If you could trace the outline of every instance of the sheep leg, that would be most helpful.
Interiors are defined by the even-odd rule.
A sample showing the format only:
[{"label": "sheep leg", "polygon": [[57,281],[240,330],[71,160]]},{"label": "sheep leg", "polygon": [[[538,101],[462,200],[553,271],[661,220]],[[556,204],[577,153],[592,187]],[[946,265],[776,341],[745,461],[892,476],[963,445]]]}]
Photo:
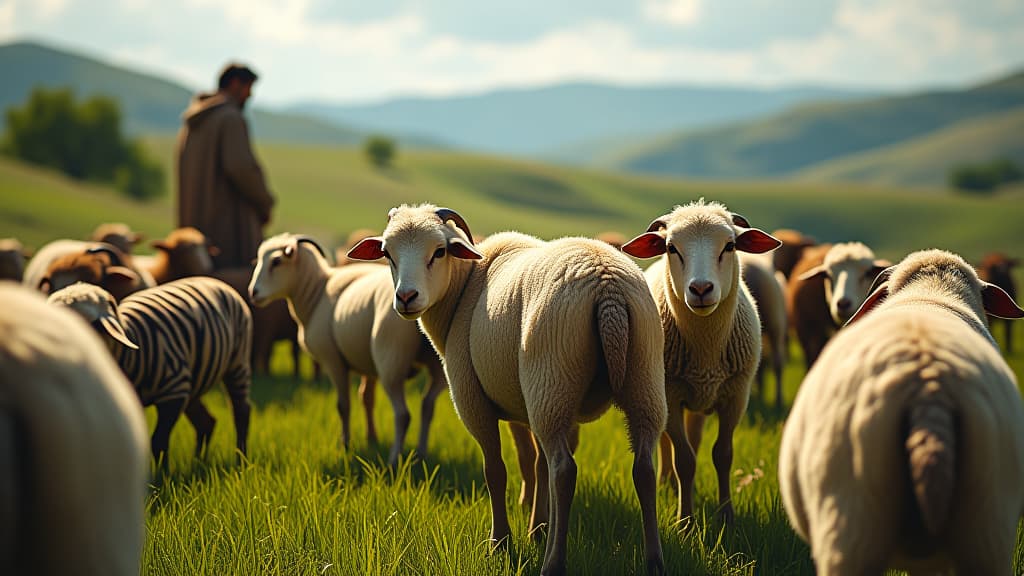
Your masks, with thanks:
[{"label": "sheep leg", "polygon": [[667,433],[662,433],[659,439],[659,471],[658,476],[660,482],[667,482],[676,489],[678,489],[678,484],[673,473],[673,467],[671,463],[673,460],[673,454],[672,441]]},{"label": "sheep leg", "polygon": [[784,410],[783,387],[783,373],[785,362],[783,355],[783,351],[780,346],[772,345],[772,355],[773,371],[776,383],[776,410],[780,415]]},{"label": "sheep leg", "polygon": [[727,405],[717,411],[719,422],[719,429],[718,436],[712,450],[712,456],[717,474],[719,493],[719,517],[728,524],[733,524],[734,512],[731,500],[730,483],[731,468],[733,460],[733,433],[742,415],[742,409],[736,410],[735,403],[745,407],[745,403],[733,402],[732,405]]},{"label": "sheep leg", "polygon": [[420,430],[416,451],[419,457],[425,458],[427,453],[429,432],[433,418],[436,401],[441,392],[447,388],[447,383],[442,365],[437,361],[429,365],[429,372],[430,384],[425,392],[421,403]]},{"label": "sheep leg", "polygon": [[195,457],[199,458],[206,454],[211,436],[216,423],[215,419],[201,402],[199,398],[193,398],[188,403],[185,409],[185,413],[196,432],[196,438]]},{"label": "sheep leg", "polygon": [[247,453],[247,441],[251,410],[251,405],[249,397],[249,392],[251,385],[251,373],[248,365],[240,362],[224,376],[224,382],[230,399],[236,435],[236,447],[242,457]]},{"label": "sheep leg", "polygon": [[376,383],[376,379],[368,376],[362,375],[358,391],[365,415],[367,431],[367,442],[374,445],[378,443],[378,438],[375,426],[374,414]]},{"label": "sheep leg", "polygon": [[532,500],[531,514],[528,529],[528,533],[534,541],[539,543],[543,537],[543,532],[541,528],[549,523],[549,514],[553,507],[551,502],[552,496],[549,484],[550,480],[547,456],[541,447],[536,445],[534,468],[534,492]]},{"label": "sheep leg", "polygon": [[695,453],[687,440],[684,426],[682,409],[673,406],[668,412],[666,431],[671,439],[675,474],[678,480],[677,521],[692,516],[693,504],[693,488],[696,465]]},{"label": "sheep leg", "polygon": [[664,574],[664,562],[657,522],[656,498],[657,482],[653,461],[653,441],[642,442],[639,438],[634,438],[634,459],[632,473],[634,486],[641,508],[644,536],[646,563],[648,574]]},{"label": "sheep leg", "polygon": [[187,400],[185,397],[156,404],[157,414],[157,423],[151,439],[151,451],[154,458],[163,473],[167,473],[169,469],[168,454],[169,438],[171,430],[183,411]]},{"label": "sheep leg", "polygon": [[536,480],[535,469],[537,460],[537,452],[533,436],[528,427],[518,422],[509,421],[509,428],[516,446],[518,462],[522,480],[520,494],[518,501],[520,505],[532,510],[534,494],[536,489]]},{"label": "sheep leg", "polygon": [[382,378],[382,383],[392,406],[394,417],[394,439],[389,454],[388,462],[391,467],[396,466],[402,451],[411,419],[410,413],[405,399],[404,380],[401,375],[389,375]]},{"label": "sheep leg", "polygon": [[489,539],[493,547],[505,545],[510,534],[510,528],[505,501],[505,494],[507,486],[507,473],[501,453],[501,442],[497,418],[487,418],[487,422],[474,423],[470,431],[480,446],[483,453],[485,482],[487,486],[491,510],[492,524]]},{"label": "sheep leg", "polygon": [[348,387],[349,383],[349,369],[340,358],[336,357],[325,358],[324,365],[326,371],[337,392],[336,407],[341,423],[341,439],[343,448],[347,450],[350,444],[350,404]]},{"label": "sheep leg", "polygon": [[[547,455],[547,467],[550,471],[549,484],[550,499],[549,510],[551,519],[544,561],[541,572],[542,575],[560,575],[566,572],[566,554],[569,513],[574,495],[577,477],[577,467],[566,435],[553,441],[549,438],[546,442],[543,435],[538,437],[542,452]],[[535,509],[538,502],[535,498]],[[540,480],[538,473],[538,485]]]}]

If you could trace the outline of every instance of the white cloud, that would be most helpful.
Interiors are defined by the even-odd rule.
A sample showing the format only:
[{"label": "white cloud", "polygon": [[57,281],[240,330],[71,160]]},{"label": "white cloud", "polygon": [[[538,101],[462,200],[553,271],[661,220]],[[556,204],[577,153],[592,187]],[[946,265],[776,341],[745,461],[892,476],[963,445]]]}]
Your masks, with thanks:
[{"label": "white cloud", "polygon": [[16,4],[15,0],[5,0],[0,2],[0,41],[5,41],[15,35],[15,14]]},{"label": "white cloud", "polygon": [[40,18],[47,20],[52,19],[61,14],[67,6],[67,0],[35,0],[30,3],[35,9]]},{"label": "white cloud", "polygon": [[645,17],[655,22],[667,24],[678,27],[688,27],[694,25],[700,17],[700,0],[644,0],[642,8]]}]

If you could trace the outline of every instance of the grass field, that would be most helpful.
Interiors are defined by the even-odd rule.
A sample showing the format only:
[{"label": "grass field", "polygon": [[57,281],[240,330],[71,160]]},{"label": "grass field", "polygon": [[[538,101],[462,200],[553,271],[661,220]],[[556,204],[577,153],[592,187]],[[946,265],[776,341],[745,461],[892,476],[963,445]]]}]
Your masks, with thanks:
[{"label": "grass field", "polygon": [[[292,381],[285,351],[277,349],[273,376],[255,381],[249,461],[236,463],[229,405],[218,391],[205,399],[219,423],[205,461],[191,458],[194,435],[187,423],[177,426],[172,437],[171,476],[150,491],[143,574],[310,574],[537,574],[543,549],[526,538],[527,513],[516,505],[518,476],[510,437],[505,432],[513,542],[507,551],[486,554],[489,513],[479,449],[458,420],[446,395],[439,400],[427,461],[406,463],[393,472],[383,465],[392,429],[389,405],[379,393],[375,417],[384,446],[366,445],[363,415],[354,409],[353,444],[348,452],[341,451],[333,390],[324,382]],[[827,240],[866,239],[883,256],[897,260],[910,250],[937,245],[975,259],[990,248],[1023,254],[1024,189],[983,199],[898,189],[783,183],[708,183],[639,178],[461,154],[402,152],[394,170],[371,171],[356,150],[267,146],[259,151],[280,201],[272,229],[312,233],[330,246],[353,228],[383,224],[387,208],[401,202],[430,201],[458,209],[479,233],[515,228],[546,237],[615,229],[628,234],[642,232],[653,217],[698,196],[722,200],[761,228],[795,227]],[[724,530],[714,520],[716,490],[709,449],[716,434],[712,417],[698,461],[696,521],[688,531],[673,523],[673,495],[666,485],[659,492],[659,524],[669,574],[809,574],[813,572],[807,549],[789,527],[778,497],[776,465],[782,422],[755,397],[748,416],[736,434],[733,484],[737,522]],[[577,491],[570,523],[568,566],[577,574],[628,574],[643,568],[639,513],[630,478],[631,461],[621,415],[614,411],[582,430]],[[156,238],[171,228],[171,199],[140,206],[102,187],[83,185],[0,158],[0,236],[16,236],[35,248],[51,238],[86,235],[100,221],[120,219]],[[796,353],[785,373],[787,406],[791,403],[804,370]],[[170,140],[152,140],[149,147],[170,167]],[[418,422],[419,380],[409,384],[415,429]],[[1024,572],[1024,541],[1019,540],[1014,573]],[[1024,354],[1010,358],[1017,375],[1024,374]]]}]

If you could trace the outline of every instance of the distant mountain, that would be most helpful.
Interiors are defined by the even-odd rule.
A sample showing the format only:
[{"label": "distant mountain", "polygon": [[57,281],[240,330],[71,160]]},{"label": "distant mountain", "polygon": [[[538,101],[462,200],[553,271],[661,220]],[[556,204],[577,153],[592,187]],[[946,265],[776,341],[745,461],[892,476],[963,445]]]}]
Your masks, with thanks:
[{"label": "distant mountain", "polygon": [[[621,151],[607,162],[608,166],[632,171],[714,178],[752,178],[789,175],[817,164],[907,141],[951,126],[955,123],[1024,106],[1024,72],[963,90],[947,90],[850,102],[836,102],[798,106],[788,111],[758,120],[731,124],[719,127],[675,133]],[[872,174],[862,173],[862,180],[873,180]],[[1015,142],[1024,137],[1024,132],[1018,132],[1016,141],[1008,135]]]},{"label": "distant mountain", "polygon": [[338,105],[311,102],[292,106],[289,110],[368,130],[426,135],[462,148],[497,153],[545,157],[584,162],[607,142],[633,140],[672,130],[753,118],[776,112],[802,102],[826,100],[850,100],[870,93],[818,88],[756,89],[686,86],[630,87],[588,83],[574,83],[531,89],[505,89],[476,95],[428,98],[407,98],[366,105]]},{"label": "distant mountain", "polygon": [[923,136],[895,144],[817,164],[796,173],[796,177],[807,180],[872,182],[881,184],[919,186],[942,186],[946,184],[949,170],[959,164],[989,161],[996,158],[1008,158],[1024,168],[1024,105],[1004,112],[999,112],[965,120]]},{"label": "distant mountain", "polygon": [[[127,131],[136,134],[163,134],[176,132],[180,124],[180,115],[189,102],[191,91],[184,86],[150,75],[107,64],[99,60],[31,42],[19,42],[0,46],[0,111],[24,103],[34,86],[57,87],[71,87],[79,98],[104,93],[120,101]],[[294,114],[282,114],[256,109],[249,112],[254,136],[260,140],[322,144],[352,144],[363,141],[364,134],[346,127]],[[6,120],[0,114],[0,129]]]}]

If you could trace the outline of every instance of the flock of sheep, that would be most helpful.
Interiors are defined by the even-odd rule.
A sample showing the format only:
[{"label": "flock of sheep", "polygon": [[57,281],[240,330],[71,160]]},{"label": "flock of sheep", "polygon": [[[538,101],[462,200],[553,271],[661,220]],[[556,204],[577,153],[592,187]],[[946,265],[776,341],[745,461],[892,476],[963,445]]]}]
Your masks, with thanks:
[{"label": "flock of sheep", "polygon": [[[656,451],[678,484],[677,519],[692,515],[696,461],[706,415],[717,414],[720,428],[711,453],[718,478],[720,517],[731,523],[732,434],[747,408],[753,382],[764,395],[762,364],[774,374],[776,407],[782,410],[781,375],[792,327],[809,367],[784,429],[778,469],[782,499],[795,531],[810,544],[818,574],[879,574],[887,568],[1009,575],[1018,521],[1024,510],[1024,411],[1015,379],[989,331],[986,315],[1020,319],[1006,257],[986,259],[984,277],[955,254],[936,250],[913,253],[893,267],[860,243],[821,245],[793,230],[765,233],[719,203],[701,199],[654,219],[647,231],[620,245],[585,237],[546,241],[511,231],[476,240],[466,220],[453,210],[427,205],[394,207],[382,235],[366,235],[344,253],[351,259],[388,263],[331,265],[316,240],[285,233],[262,242],[254,270],[213,271],[206,239],[195,229],[180,229],[155,244],[155,257],[131,256],[138,236],[124,226],[102,226],[91,241],[60,240],[41,248],[28,263],[16,241],[0,241],[0,278],[0,286],[0,464],[0,553],[20,572],[65,573],[73,557],[75,573],[137,574],[147,463],[142,405],[156,405],[157,421],[149,451],[166,473],[169,431],[183,412],[197,431],[196,453],[202,455],[216,422],[199,399],[215,382],[224,381],[231,401],[239,452],[246,452],[251,373],[266,369],[271,343],[283,338],[303,345],[336,386],[343,445],[350,444],[349,373],[363,375],[360,393],[372,442],[374,387],[379,379],[393,408],[395,431],[388,462],[397,463],[411,422],[403,383],[420,366],[428,372],[416,452],[426,454],[434,401],[447,387],[459,417],[481,448],[491,508],[490,543],[501,547],[510,537],[499,421],[508,421],[517,447],[530,533],[536,539],[548,527],[542,574],[565,574],[569,513],[576,487],[579,425],[597,418],[613,404],[624,413],[633,457],[632,474],[641,512],[647,573],[665,572],[656,511]],[[44,554],[52,523],[59,517],[72,554]],[[29,488],[44,480],[52,493],[61,494],[61,515],[44,513],[54,501]],[[628,256],[654,262],[644,271]]]}]

